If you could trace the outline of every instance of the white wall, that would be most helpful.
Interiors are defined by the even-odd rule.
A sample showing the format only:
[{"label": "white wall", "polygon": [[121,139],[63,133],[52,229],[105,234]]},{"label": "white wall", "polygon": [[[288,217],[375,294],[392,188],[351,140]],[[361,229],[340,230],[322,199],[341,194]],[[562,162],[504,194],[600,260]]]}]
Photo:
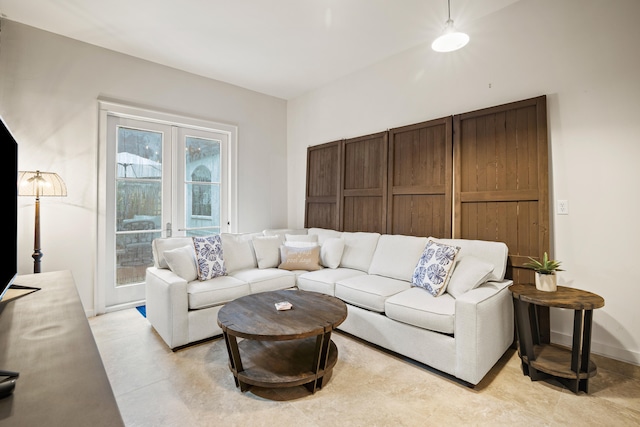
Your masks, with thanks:
[{"label": "white wall", "polygon": [[[395,127],[547,94],[551,169],[551,198],[569,200],[569,216],[558,216],[552,211],[552,252],[567,271],[560,273],[560,284],[594,292],[605,298],[605,307],[594,311],[593,352],[640,365],[640,270],[638,266],[640,226],[636,216],[640,208],[640,169],[638,162],[640,155],[640,81],[637,73],[640,68],[640,27],[636,22],[640,14],[640,3],[636,0],[521,0],[503,10],[474,22],[464,28],[471,36],[471,43],[461,51],[439,55],[430,50],[430,41],[288,102],[289,227],[303,226],[304,220],[306,146],[367,134]],[[553,309],[552,314],[552,341],[570,344],[573,312]]]},{"label": "white wall", "polygon": [[[3,19],[0,37],[0,112],[19,142],[19,170],[56,171],[65,181],[68,188],[68,198],[41,198],[41,215],[42,271],[72,270],[86,313],[94,313],[94,285],[96,270],[96,235],[98,184],[98,96],[164,111],[238,126],[238,155],[239,231],[254,231],[272,227],[285,227],[287,211],[286,185],[286,101],[144,61],[62,37]],[[27,274],[33,271],[34,200],[20,196],[18,241],[19,274]]]}]

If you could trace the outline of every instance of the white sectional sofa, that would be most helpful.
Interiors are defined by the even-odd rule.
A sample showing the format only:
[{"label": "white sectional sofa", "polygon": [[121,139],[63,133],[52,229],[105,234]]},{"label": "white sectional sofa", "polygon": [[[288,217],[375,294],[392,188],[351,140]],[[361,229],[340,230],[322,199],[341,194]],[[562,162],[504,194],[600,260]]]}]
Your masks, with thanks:
[{"label": "white sectional sofa", "polygon": [[[223,254],[227,275],[204,281],[194,278],[193,267],[184,262],[192,238],[156,239],[153,243],[154,267],[148,268],[146,276],[147,319],[170,348],[175,349],[222,334],[217,322],[218,311],[226,302],[251,293],[291,288],[324,293],[338,297],[347,304],[348,316],[338,329],[446,373],[470,385],[477,385],[514,341],[513,306],[508,287],[512,282],[504,279],[507,262],[507,247],[504,243],[461,239],[431,239],[437,242],[457,246],[459,250],[446,292],[435,297],[424,289],[412,285],[412,277],[429,238],[361,232],[345,232],[316,228],[300,230],[266,230],[260,233],[221,235]],[[289,238],[293,240],[302,235],[301,240],[317,240],[325,267],[309,271],[280,269],[271,252]],[[265,258],[265,244],[267,240],[272,247],[270,256]],[[182,262],[176,262],[176,253],[182,251]]]}]

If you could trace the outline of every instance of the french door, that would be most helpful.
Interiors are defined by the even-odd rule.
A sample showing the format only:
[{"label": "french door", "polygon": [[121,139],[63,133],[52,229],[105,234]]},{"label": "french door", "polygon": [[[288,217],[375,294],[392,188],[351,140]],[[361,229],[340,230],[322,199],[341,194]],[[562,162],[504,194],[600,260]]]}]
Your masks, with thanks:
[{"label": "french door", "polygon": [[103,279],[97,303],[98,311],[109,311],[145,304],[145,273],[147,268],[153,265],[152,240],[161,237],[207,235],[230,231],[233,202],[230,143],[233,133],[227,130],[191,125],[178,118],[167,119],[132,115],[106,109],[100,117],[104,123],[104,192],[104,220],[100,226],[102,241],[99,245],[99,270],[103,271],[98,280]]}]

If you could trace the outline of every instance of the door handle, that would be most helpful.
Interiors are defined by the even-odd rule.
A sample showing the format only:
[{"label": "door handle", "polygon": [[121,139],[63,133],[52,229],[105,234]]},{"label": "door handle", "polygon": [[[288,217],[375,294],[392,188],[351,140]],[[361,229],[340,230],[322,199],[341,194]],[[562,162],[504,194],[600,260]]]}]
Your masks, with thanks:
[{"label": "door handle", "polygon": [[167,221],[165,229],[166,233],[166,237],[172,237],[172,223]]}]

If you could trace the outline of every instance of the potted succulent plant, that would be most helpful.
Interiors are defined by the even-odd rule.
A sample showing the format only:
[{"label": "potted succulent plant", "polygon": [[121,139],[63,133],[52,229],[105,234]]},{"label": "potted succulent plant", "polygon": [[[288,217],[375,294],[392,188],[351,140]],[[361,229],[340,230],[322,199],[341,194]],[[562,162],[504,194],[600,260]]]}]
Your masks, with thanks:
[{"label": "potted succulent plant", "polygon": [[539,261],[533,258],[529,257],[530,261],[523,264],[524,267],[529,268],[535,271],[535,282],[537,290],[552,292],[557,290],[557,277],[555,273],[563,270],[559,268],[561,262],[556,260],[550,260],[547,253],[545,252],[541,261]]}]

